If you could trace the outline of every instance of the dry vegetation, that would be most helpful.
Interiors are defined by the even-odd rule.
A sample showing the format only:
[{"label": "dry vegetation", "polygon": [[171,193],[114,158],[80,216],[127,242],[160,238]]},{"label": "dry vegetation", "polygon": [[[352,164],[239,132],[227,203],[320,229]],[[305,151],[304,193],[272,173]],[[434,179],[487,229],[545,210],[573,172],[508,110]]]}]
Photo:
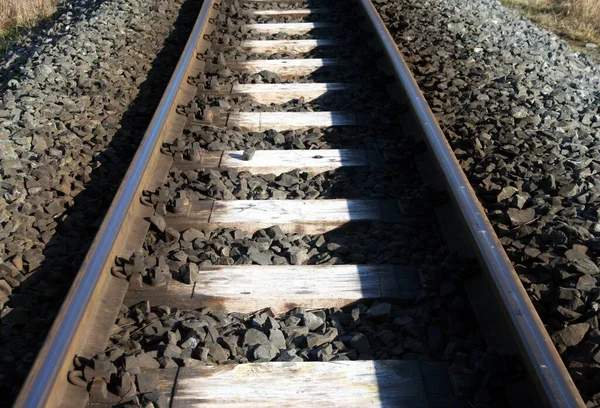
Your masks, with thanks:
[{"label": "dry vegetation", "polygon": [[590,43],[600,44],[600,0],[501,0],[504,4],[518,9],[527,17],[538,24],[553,31],[580,46]]},{"label": "dry vegetation", "polygon": [[56,0],[0,0],[0,35],[6,34],[15,28],[48,16],[52,14],[56,8]]}]

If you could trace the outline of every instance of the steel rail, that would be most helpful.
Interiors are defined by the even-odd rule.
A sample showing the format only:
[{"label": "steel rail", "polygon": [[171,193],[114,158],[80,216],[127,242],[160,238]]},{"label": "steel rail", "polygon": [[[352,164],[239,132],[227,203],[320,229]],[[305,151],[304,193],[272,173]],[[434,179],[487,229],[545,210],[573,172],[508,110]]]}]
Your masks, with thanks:
[{"label": "steel rail", "polygon": [[196,48],[208,19],[209,13],[215,0],[205,0],[182,55],[165,92],[129,168],[103,223],[68,295],[36,360],[15,404],[19,407],[42,407],[57,401],[48,401],[51,391],[58,381],[67,381],[66,377],[60,378],[59,372],[66,359],[74,357],[67,355],[67,351],[76,334],[86,322],[81,321],[91,302],[105,264],[113,248],[114,243],[142,180],[152,153],[164,129],[170,112],[175,108],[178,92],[187,79],[186,73],[191,63],[196,56]]},{"label": "steel rail", "polygon": [[517,335],[517,340],[535,380],[542,390],[549,403],[554,407],[585,407],[584,403],[534,307],[475,194],[439,125],[417,84],[396,43],[370,0],[360,0],[363,9],[372,24],[378,38],[391,62],[397,78],[403,87],[412,110],[422,128],[425,138],[445,177],[448,188],[463,217],[494,287],[502,302],[502,307]]}]

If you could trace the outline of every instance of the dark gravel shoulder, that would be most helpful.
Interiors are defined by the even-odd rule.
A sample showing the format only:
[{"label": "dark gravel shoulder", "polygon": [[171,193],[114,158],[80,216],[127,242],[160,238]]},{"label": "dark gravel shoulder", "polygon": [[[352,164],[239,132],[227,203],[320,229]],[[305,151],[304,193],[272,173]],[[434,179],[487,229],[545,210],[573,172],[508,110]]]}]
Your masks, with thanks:
[{"label": "dark gravel shoulder", "polygon": [[600,262],[600,177],[600,70],[592,58],[574,51],[555,35],[536,26],[513,10],[502,7],[499,2],[490,0],[451,0],[446,2],[407,0],[376,0],[376,6],[397,42],[477,193],[570,372],[589,406],[600,404],[600,355],[598,326]]},{"label": "dark gravel shoulder", "polygon": [[198,0],[116,0],[98,1],[81,0],[63,2],[55,16],[21,43],[0,57],[0,359],[0,406],[10,406],[27,374],[120,182],[166,86],[202,3]]}]

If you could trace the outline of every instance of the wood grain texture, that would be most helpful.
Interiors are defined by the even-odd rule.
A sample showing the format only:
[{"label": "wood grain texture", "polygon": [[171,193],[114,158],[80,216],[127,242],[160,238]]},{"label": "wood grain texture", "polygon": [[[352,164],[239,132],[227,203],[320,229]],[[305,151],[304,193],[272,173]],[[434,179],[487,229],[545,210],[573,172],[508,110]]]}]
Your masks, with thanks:
[{"label": "wood grain texture", "polygon": [[331,92],[337,92],[347,90],[350,85],[342,83],[285,83],[281,84],[234,84],[231,90],[231,94],[241,94],[250,96],[254,100],[262,104],[277,103],[284,103],[302,97],[307,101],[310,101]]},{"label": "wood grain texture", "polygon": [[317,174],[342,167],[350,167],[365,166],[369,165],[369,158],[370,156],[366,150],[354,149],[326,149],[322,150],[286,150],[282,151],[268,150],[258,150],[250,160],[243,160],[243,151],[228,151],[223,153],[222,159],[220,167],[226,169],[234,169],[239,171],[246,170],[258,174],[279,174],[297,169],[313,174]]},{"label": "wood grain texture", "polygon": [[298,169],[313,175],[344,167],[352,167],[369,166],[374,167],[382,165],[382,159],[376,151],[372,150],[350,149],[323,149],[318,151],[312,150],[257,150],[251,160],[243,160],[243,151],[205,152],[203,161],[177,160],[173,161],[173,167],[184,170],[217,169],[221,170],[234,169],[238,171],[249,171],[255,174],[273,174],[278,175],[282,173]]},{"label": "wood grain texture", "polygon": [[[242,364],[238,365],[185,367],[174,369],[157,369],[144,371],[158,374],[160,393],[168,397],[171,408],[230,406],[241,407],[302,407],[318,404],[324,407],[329,407],[448,408],[458,408],[464,406],[453,394],[448,374],[448,364],[444,362],[408,360],[381,360],[369,361],[304,362],[292,363],[275,362]],[[113,405],[90,399],[90,408],[107,408]]]},{"label": "wood grain texture", "polygon": [[242,61],[244,62],[230,61],[227,62],[227,67],[233,70],[249,73],[257,73],[264,70],[276,73],[284,78],[288,78],[296,76],[306,76],[318,70],[337,68],[342,65],[342,61],[338,59],[332,58],[318,59],[320,58],[313,58],[309,59],[285,59]]},{"label": "wood grain texture", "polygon": [[262,16],[277,17],[302,17],[317,14],[326,14],[331,13],[331,9],[325,8],[299,8],[297,9],[290,9],[268,10],[246,10],[244,13],[249,16],[256,17]]},{"label": "wood grain texture", "polygon": [[272,53],[289,52],[298,54],[307,52],[319,47],[342,45],[343,43],[335,40],[319,39],[307,39],[303,40],[243,40],[240,45],[248,51],[253,52],[264,53],[268,52]]},{"label": "wood grain texture", "polygon": [[[267,307],[270,299],[277,302],[288,301],[301,303],[308,302],[305,307],[333,307],[333,304],[315,306],[313,299],[317,299],[329,303],[327,300],[335,302],[340,299],[355,301],[366,298],[372,299],[380,297],[406,299],[414,298],[420,286],[419,279],[415,269],[408,267],[385,265],[287,265],[277,266],[242,265],[238,266],[221,266],[201,269],[201,278],[195,290],[207,296],[236,297],[250,299],[262,299],[266,304],[260,308]],[[249,311],[258,310],[251,307]]]},{"label": "wood grain texture", "polygon": [[380,219],[379,202],[375,200],[352,200],[338,199],[336,200],[265,200],[261,201],[253,200],[221,201],[215,202],[211,216],[210,221],[215,223],[246,222],[254,222],[268,218],[267,222],[278,223],[301,222],[307,220],[312,220],[318,222],[346,222],[352,220],[367,220]]},{"label": "wood grain texture", "polygon": [[142,300],[150,300],[152,304],[162,304],[166,302],[173,307],[193,308],[210,307],[225,313],[236,312],[248,313],[269,307],[277,313],[284,313],[295,307],[316,308],[343,307],[363,299],[387,299],[391,301],[407,301],[416,299],[421,286],[417,271],[410,267],[403,266],[381,265],[241,265],[237,266],[200,267],[200,279],[194,286],[175,281],[169,282],[168,290],[130,292],[127,296],[127,304],[134,304]]},{"label": "wood grain texture", "polygon": [[358,120],[354,113],[346,112],[246,112],[230,113],[227,122],[227,126],[232,127],[238,127],[245,130],[252,131],[259,131],[273,129],[280,131],[285,130],[301,129],[325,127],[338,126],[355,126],[359,125]]},{"label": "wood grain texture", "polygon": [[306,22],[302,23],[277,23],[247,24],[245,27],[255,33],[268,34],[284,33],[291,34],[305,34],[316,29],[331,29],[339,27],[339,25],[325,22]]},{"label": "wood grain texture", "polygon": [[[210,407],[216,406],[255,407],[310,407],[314,406],[333,407],[396,407],[427,408],[431,407],[422,378],[421,362],[415,361],[383,360],[385,361],[347,361],[323,362],[279,363],[275,362],[246,364],[233,366],[214,366],[182,368],[178,374],[177,385],[172,403],[173,408]],[[451,399],[447,398],[448,406],[453,406]]]},{"label": "wood grain texture", "polygon": [[276,225],[280,226],[283,231],[291,233],[318,234],[328,232],[336,228],[351,222],[379,221],[392,223],[397,222],[410,222],[412,217],[408,218],[402,215],[397,200],[357,199],[328,199],[326,200],[252,200],[198,201],[192,202],[187,213],[179,215],[170,214],[165,217],[168,225],[180,230],[184,230],[191,227],[199,229],[236,228],[250,232]]}]

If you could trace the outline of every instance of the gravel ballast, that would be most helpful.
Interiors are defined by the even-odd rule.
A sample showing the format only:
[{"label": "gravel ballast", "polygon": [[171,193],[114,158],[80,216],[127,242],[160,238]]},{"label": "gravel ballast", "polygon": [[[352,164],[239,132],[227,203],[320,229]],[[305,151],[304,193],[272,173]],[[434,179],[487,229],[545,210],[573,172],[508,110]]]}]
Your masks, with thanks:
[{"label": "gravel ballast", "polygon": [[[462,282],[478,268],[450,254],[434,224],[408,226],[372,223],[321,235],[285,234],[275,227],[249,234],[241,230],[176,230],[165,227],[162,217],[179,189],[193,190],[194,199],[311,199],[339,197],[391,197],[429,205],[443,199],[407,180],[381,173],[336,171],[316,176],[296,170],[277,176],[203,170],[182,172],[173,168],[159,198],[143,252],[118,260],[113,275],[162,287],[169,278],[193,285],[199,268],[212,265],[401,264],[417,268],[425,285],[415,303],[360,302],[346,309],[294,309],[279,315],[267,308],[248,315],[207,309],[191,311],[145,302],[120,311],[108,349],[90,361],[77,358],[70,378],[98,396],[103,384],[132,406],[169,406],[158,392],[158,375],[146,369],[272,361],[324,361],[370,359],[415,359],[448,361],[454,389],[481,407],[504,402],[504,382],[518,376],[521,366],[487,348],[462,288]],[[58,14],[47,42],[35,38],[27,48],[5,57],[0,82],[0,225],[1,389],[4,401],[9,405],[36,354],[161,95],[201,2],[190,0],[186,2],[110,0],[103,3],[76,2]],[[407,0],[407,10],[396,1],[376,0],[394,31],[404,36],[404,19],[419,28],[405,39],[415,56],[411,61],[465,168],[474,183],[573,375],[589,400],[600,381],[595,361],[600,341],[597,318],[598,232],[598,149],[594,144],[600,117],[582,106],[597,102],[597,78],[588,81],[589,88],[576,90],[580,63],[568,64],[548,87],[537,88],[553,61],[564,63],[567,47],[537,37],[531,43],[548,48],[543,57],[510,41],[485,25],[482,15],[490,14],[488,1],[462,3],[464,16],[446,4],[427,3],[428,11]],[[163,150],[178,157],[195,141],[208,150],[355,147],[379,150],[402,148],[393,119],[378,114],[403,108],[377,103],[368,131],[358,133],[348,128],[283,132],[245,132],[191,124],[180,139]],[[210,87],[255,79],[216,70],[196,81]],[[255,110],[259,107],[243,98],[207,98],[197,101],[209,106]],[[225,59],[247,60],[265,56],[234,51],[211,55],[214,65]],[[286,105],[270,105],[272,111],[320,109],[319,105],[298,100]],[[444,24],[430,33],[423,29],[422,13],[433,13],[431,25]],[[501,27],[523,37],[521,19]],[[282,80],[261,72],[256,82],[276,83]],[[371,103],[363,100],[355,108],[362,110]]]},{"label": "gravel ballast", "polygon": [[[128,307],[122,307],[107,349],[90,360],[76,359],[70,378],[95,395],[95,390],[106,389],[131,404],[168,406],[168,398],[160,395],[157,373],[151,369],[277,361],[288,362],[349,360],[410,359],[447,361],[455,392],[482,407],[505,403],[505,382],[517,377],[522,368],[513,358],[498,355],[486,345],[463,289],[463,280],[479,271],[472,262],[453,256],[440,236],[439,226],[428,216],[401,224],[370,222],[354,223],[324,234],[285,233],[277,226],[250,232],[239,229],[176,229],[168,226],[169,213],[175,211],[183,190],[190,200],[365,198],[393,198],[401,200],[403,210],[420,207],[420,213],[431,213],[433,206],[445,200],[445,195],[435,194],[423,186],[415,168],[415,156],[425,146],[406,140],[395,121],[394,114],[402,109],[381,92],[364,101],[353,100],[355,111],[374,111],[366,127],[319,130],[247,132],[189,123],[182,136],[172,144],[163,146],[163,153],[173,154],[177,164],[189,158],[198,146],[210,150],[240,149],[251,156],[253,149],[317,149],[336,147],[353,147],[373,150],[382,157],[378,164],[387,168],[349,168],[313,175],[299,169],[274,175],[231,170],[179,169],[174,164],[165,183],[158,190],[145,192],[144,202],[156,208],[142,250],[116,262],[112,274],[145,291],[161,290],[167,284],[195,286],[201,282],[203,271],[216,265],[377,265],[385,264],[409,266],[419,273],[423,287],[414,301],[359,301],[343,309],[294,309],[278,314],[269,308],[246,314],[208,309],[180,310],[172,305],[157,305],[147,301]],[[228,83],[276,83],[281,79],[264,72],[251,78],[219,65],[196,78],[198,86],[213,89]],[[207,105],[227,111],[246,107],[259,109],[243,97],[197,97],[197,120]],[[209,51],[203,56],[216,66],[231,57]],[[305,107],[299,100],[286,105],[261,106],[261,110]],[[385,79],[372,64],[361,64],[371,69],[370,78]],[[228,21],[221,35],[237,29]],[[378,85],[373,81],[365,81],[364,88]],[[234,11],[223,5],[224,14]],[[249,56],[239,53],[240,61]]]},{"label": "gravel ballast", "polygon": [[10,405],[38,351],[120,182],[170,77],[201,5],[202,1],[130,0],[63,2],[53,18],[0,58],[0,260],[0,306],[1,310],[0,347],[0,405]]},{"label": "gravel ballast", "polygon": [[[412,187],[417,189],[421,187],[414,178],[407,174],[403,175],[392,168],[375,171],[365,168],[358,167],[349,169],[343,168],[314,175],[300,170],[294,170],[279,175],[269,174],[255,174],[245,171],[230,170],[226,171],[208,170],[198,172],[193,170],[181,171],[172,168],[169,179],[162,188],[177,192],[184,190],[189,200],[201,200],[205,199],[228,200],[295,199],[376,198],[400,198],[411,194],[408,190]],[[156,191],[157,196],[161,196],[161,192]],[[176,196],[170,193],[171,198]]]},{"label": "gravel ballast", "polygon": [[[267,308],[250,313],[222,313],[213,309],[186,310],[143,302],[128,308],[123,306],[115,324],[115,330],[105,351],[90,360],[75,359],[76,370],[70,376],[90,385],[92,394],[95,382],[122,398],[143,404],[152,398],[158,398],[158,384],[145,388],[147,369],[202,366],[274,361],[285,362],[398,359],[447,361],[455,392],[471,398],[483,407],[502,400],[503,383],[520,371],[519,365],[486,347],[461,282],[479,269],[473,264],[449,254],[446,246],[440,242],[434,226],[412,226],[372,223],[320,235],[286,234],[275,226],[251,234],[239,229],[201,230],[188,229],[181,234],[174,230],[151,231],[146,240],[144,252],[136,254],[112,271],[137,281],[134,275],[155,286],[166,279],[176,279],[191,285],[195,283],[201,266],[234,264],[276,265],[345,264],[381,264],[411,265],[422,274],[425,284],[417,299],[409,302],[361,301],[345,308],[307,309],[297,308],[278,314]],[[123,379],[138,386],[125,396],[122,386]]]},{"label": "gravel ballast", "polygon": [[550,334],[589,407],[600,403],[600,356],[598,322],[600,235],[600,182],[599,173],[600,133],[600,72],[591,57],[577,53],[552,33],[539,28],[513,11],[492,0],[451,0],[446,2],[406,0],[377,0],[376,6],[400,47],[419,84],[476,191]]}]

